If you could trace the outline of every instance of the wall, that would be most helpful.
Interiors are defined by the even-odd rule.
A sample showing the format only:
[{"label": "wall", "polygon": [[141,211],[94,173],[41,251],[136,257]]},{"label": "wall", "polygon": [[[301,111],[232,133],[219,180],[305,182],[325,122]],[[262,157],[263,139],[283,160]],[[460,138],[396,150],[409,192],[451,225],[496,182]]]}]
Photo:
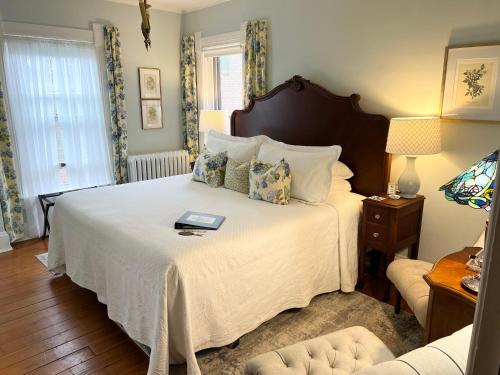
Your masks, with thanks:
[{"label": "wall", "polygon": [[[439,110],[444,51],[448,44],[500,41],[500,0],[379,0],[375,1],[357,0],[234,0],[217,6],[183,16],[182,33],[187,34],[199,31],[206,35],[238,30],[241,21],[261,17],[270,18],[271,34],[269,63],[270,71],[269,81],[271,88],[297,73],[341,95],[348,95],[354,91],[362,95],[361,105],[368,112],[382,113],[388,117],[437,114]],[[422,182],[421,193],[427,197],[420,252],[420,258],[432,261],[446,254],[474,243],[487,219],[487,213],[447,202],[436,189],[473,163],[500,146],[500,125],[472,123],[446,123],[442,125],[443,141],[443,152],[436,156],[420,157],[417,165]],[[404,158],[395,157],[392,170],[392,180],[396,180],[404,167]]]},{"label": "wall", "polygon": [[[140,25],[141,21],[138,7],[97,0],[0,0],[0,9],[3,21],[21,22],[46,25],[90,29],[92,23],[112,24],[120,28],[124,71],[126,102],[128,113],[129,154],[182,148],[182,135],[180,123],[180,103],[179,48],[181,21],[181,15],[152,9],[151,16],[152,33],[151,31],[152,48],[148,53],[144,46]],[[141,111],[139,101],[139,88],[137,67],[157,67],[161,69],[164,119],[164,128],[160,130],[142,130],[141,121]]]}]

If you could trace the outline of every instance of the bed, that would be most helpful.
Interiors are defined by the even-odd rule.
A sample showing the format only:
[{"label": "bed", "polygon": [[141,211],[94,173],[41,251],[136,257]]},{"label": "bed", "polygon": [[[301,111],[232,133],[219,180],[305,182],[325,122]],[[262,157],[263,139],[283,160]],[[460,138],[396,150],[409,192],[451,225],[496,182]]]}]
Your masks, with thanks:
[{"label": "bed", "polygon": [[[339,97],[300,77],[294,77],[265,96],[254,100],[246,110],[233,112],[231,121],[232,135],[247,136],[262,134],[287,143],[307,145],[343,145],[342,159],[356,174],[352,180],[353,192],[332,194],[325,205],[308,205],[294,200],[286,207],[248,199],[245,195],[221,188],[215,189],[194,181],[187,175],[88,190],[67,194],[59,199],[55,208],[49,246],[49,269],[66,272],[76,284],[96,292],[99,300],[107,305],[109,317],[120,324],[132,338],[151,348],[149,374],[167,374],[171,363],[187,363],[188,374],[200,374],[194,353],[202,349],[227,345],[286,309],[306,306],[315,295],[336,290],[354,291],[357,275],[357,231],[362,197],[385,189],[389,162],[385,149],[389,122],[382,116],[365,114],[358,107],[359,96]],[[173,224],[187,209],[226,215],[226,220],[219,230],[207,233],[202,237],[181,237],[173,228]]]}]

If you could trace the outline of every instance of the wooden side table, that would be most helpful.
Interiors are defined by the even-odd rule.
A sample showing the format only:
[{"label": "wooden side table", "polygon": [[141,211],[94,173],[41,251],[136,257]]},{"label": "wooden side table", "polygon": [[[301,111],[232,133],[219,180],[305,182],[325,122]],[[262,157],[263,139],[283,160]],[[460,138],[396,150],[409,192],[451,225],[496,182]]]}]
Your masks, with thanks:
[{"label": "wooden side table", "polygon": [[449,335],[473,322],[477,296],[467,291],[461,287],[460,282],[463,276],[474,274],[474,271],[467,269],[465,265],[471,255],[476,254],[481,248],[470,247],[446,256],[438,261],[434,266],[430,273],[424,275],[424,279],[430,286],[429,304],[428,305],[425,338],[427,343]]},{"label": "wooden side table", "polygon": [[[386,270],[388,265],[394,260],[394,256],[396,252],[409,247],[409,257],[417,260],[418,254],[421,226],[424,202],[425,197],[419,195],[414,199],[409,199],[401,198],[397,200],[388,199],[386,194],[379,195],[387,199],[380,201],[371,200],[367,198],[363,200],[363,212],[360,244],[358,285],[362,287],[364,278],[366,257],[366,251],[370,248],[386,253],[384,270]],[[386,277],[385,293],[384,296],[385,300],[389,300],[390,282]]]}]

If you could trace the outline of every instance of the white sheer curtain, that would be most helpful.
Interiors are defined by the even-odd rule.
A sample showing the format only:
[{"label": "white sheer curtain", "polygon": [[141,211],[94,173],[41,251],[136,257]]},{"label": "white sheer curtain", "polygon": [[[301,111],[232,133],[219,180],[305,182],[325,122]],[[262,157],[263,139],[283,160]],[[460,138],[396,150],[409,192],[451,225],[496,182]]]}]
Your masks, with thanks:
[{"label": "white sheer curtain", "polygon": [[42,215],[37,195],[112,183],[112,177],[109,146],[106,133],[101,85],[95,48],[89,43],[18,37],[6,37],[4,54],[8,96],[14,133],[15,145],[19,167],[22,194],[25,204],[27,237],[38,237],[43,230]]}]

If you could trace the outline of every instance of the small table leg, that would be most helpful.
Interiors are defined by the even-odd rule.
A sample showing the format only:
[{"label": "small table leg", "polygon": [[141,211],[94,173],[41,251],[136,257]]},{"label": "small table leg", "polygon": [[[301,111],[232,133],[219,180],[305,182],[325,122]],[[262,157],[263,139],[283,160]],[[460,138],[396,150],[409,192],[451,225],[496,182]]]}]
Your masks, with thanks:
[{"label": "small table leg", "polygon": [[418,257],[419,248],[419,244],[418,242],[414,244],[410,247],[409,254],[409,258],[412,259],[417,259]]},{"label": "small table leg", "polygon": [[[387,275],[385,275],[385,288],[383,301],[385,302],[389,301],[390,297],[390,291],[391,283],[389,279],[388,280]],[[386,255],[385,269],[386,271],[388,266],[393,260],[394,262],[394,253],[392,252],[387,252]]]},{"label": "small table leg", "polygon": [[43,232],[42,239],[45,239],[47,235],[47,231],[49,227],[50,223],[49,225],[48,217],[49,205],[45,205],[43,208],[44,218],[44,228]]},{"label": "small table leg", "polygon": [[365,246],[361,246],[360,249],[359,257],[358,276],[358,285],[357,283],[358,288],[362,289],[364,285],[364,280],[366,261],[366,252],[367,248]]}]

